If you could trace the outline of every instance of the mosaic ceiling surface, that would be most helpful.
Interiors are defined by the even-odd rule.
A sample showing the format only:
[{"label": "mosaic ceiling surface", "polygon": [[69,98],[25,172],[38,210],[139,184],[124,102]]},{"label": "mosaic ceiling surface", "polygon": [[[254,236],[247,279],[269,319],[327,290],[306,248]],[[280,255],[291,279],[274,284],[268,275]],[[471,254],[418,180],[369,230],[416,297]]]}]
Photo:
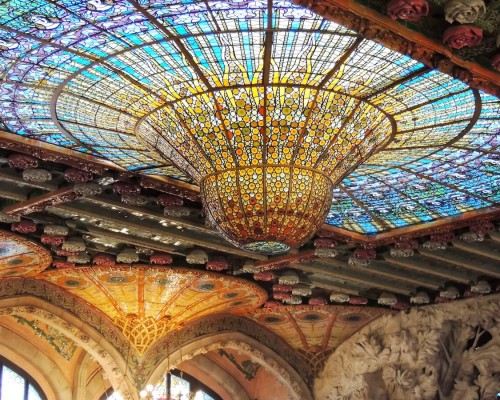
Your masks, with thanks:
[{"label": "mosaic ceiling surface", "polygon": [[143,353],[151,344],[171,331],[179,328],[190,321],[219,313],[230,313],[241,315],[260,306],[268,296],[264,291],[254,284],[238,279],[199,271],[176,268],[153,268],[149,266],[134,266],[128,267],[84,267],[76,269],[55,270],[43,272],[37,278],[54,284],[77,296],[104,313],[119,327],[139,353]]},{"label": "mosaic ceiling surface", "polygon": [[[206,168],[219,168],[225,159],[211,158],[213,147],[218,147],[230,157],[252,162],[259,157],[239,144],[251,142],[266,148],[262,154],[278,163],[287,162],[287,152],[272,149],[299,141],[308,144],[298,159],[317,168],[328,168],[320,154],[325,134],[360,142],[380,141],[388,135],[392,141],[353,172],[334,191],[334,201],[326,223],[360,233],[375,233],[496,205],[500,200],[500,117],[500,101],[495,97],[470,88],[465,84],[373,42],[287,1],[161,1],[108,0],[70,1],[0,1],[0,76],[0,112],[4,130],[112,161],[127,170],[150,175],[167,175],[187,182],[199,179],[200,170],[187,164],[185,157],[208,154]],[[339,144],[327,155],[339,157],[360,157],[371,154],[352,154],[352,146]],[[149,145],[162,148],[165,157],[149,150]],[[323,101],[310,101],[313,96]]]},{"label": "mosaic ceiling surface", "polygon": [[259,309],[248,316],[285,340],[294,348],[314,352],[322,351],[338,347],[345,340],[367,324],[382,315],[390,313],[387,309],[368,307],[330,306],[298,306],[294,307],[280,307],[276,309]]},{"label": "mosaic ceiling surface", "polygon": [[0,231],[0,277],[31,277],[44,270],[50,265],[52,258],[49,252],[41,246],[20,236],[4,231]]}]

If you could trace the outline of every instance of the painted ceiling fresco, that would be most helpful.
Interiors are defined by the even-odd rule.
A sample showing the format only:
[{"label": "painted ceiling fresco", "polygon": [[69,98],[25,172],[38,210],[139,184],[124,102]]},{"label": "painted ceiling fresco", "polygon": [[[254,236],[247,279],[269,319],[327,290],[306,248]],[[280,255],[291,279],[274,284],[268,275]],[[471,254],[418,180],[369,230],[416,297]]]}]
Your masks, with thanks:
[{"label": "painted ceiling fresco", "polygon": [[[0,2],[0,114],[5,131],[112,161],[127,170],[148,175],[165,175],[185,181],[195,182],[203,168],[217,168],[225,159],[210,158],[193,168],[185,159],[213,153],[214,145],[230,156],[251,161],[256,155],[238,145],[247,141],[265,146],[264,156],[286,163],[286,153],[273,153],[273,148],[295,142],[300,131],[308,133],[304,140],[310,141],[302,162],[321,168],[325,160],[315,156],[325,144],[314,132],[339,134],[342,139],[369,143],[391,137],[390,143],[350,174],[335,190],[333,204],[326,223],[358,233],[371,234],[497,205],[500,199],[499,99],[471,88],[461,82],[369,40],[288,1],[165,1],[129,0],[49,1],[5,0]],[[261,142],[263,127],[276,139],[276,146]],[[335,150],[338,157],[352,157],[351,148],[339,146]],[[321,93],[323,101],[309,102],[313,93]],[[264,97],[267,105],[265,119],[259,112]],[[183,139],[187,135],[196,136],[196,146]],[[151,146],[162,149],[163,155],[149,150]],[[322,118],[308,118],[312,113]]]},{"label": "painted ceiling fresco", "polygon": [[387,309],[368,307],[336,306],[300,306],[292,307],[288,306],[275,309],[261,309],[251,313],[249,317],[281,337],[294,348],[314,352],[329,350],[337,347],[365,325],[382,315],[390,313]]},{"label": "painted ceiling fresco", "polygon": [[267,298],[266,292],[254,284],[235,278],[200,271],[177,268],[153,268],[149,266],[134,266],[127,267],[86,267],[71,269],[48,271],[38,276],[38,279],[55,284],[82,299],[107,315],[115,324],[121,328],[124,334],[141,354],[154,342],[171,331],[180,328],[189,321],[219,313],[232,313],[240,315],[260,306]]}]

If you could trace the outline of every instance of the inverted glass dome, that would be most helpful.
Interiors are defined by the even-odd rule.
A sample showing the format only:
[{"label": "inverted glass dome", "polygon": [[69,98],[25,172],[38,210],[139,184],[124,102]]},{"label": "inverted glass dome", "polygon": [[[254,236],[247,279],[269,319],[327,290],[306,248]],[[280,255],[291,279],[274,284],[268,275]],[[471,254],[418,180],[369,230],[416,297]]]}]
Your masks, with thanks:
[{"label": "inverted glass dome", "polygon": [[429,68],[287,1],[127,1],[101,0],[52,2],[15,0],[0,3],[0,63],[5,78],[0,85],[1,112],[4,130],[112,161],[122,167],[141,174],[161,175],[199,184],[210,219],[227,239],[249,250],[276,253],[301,245],[324,222],[359,233],[374,233],[491,206],[499,201],[498,156],[499,100]]}]

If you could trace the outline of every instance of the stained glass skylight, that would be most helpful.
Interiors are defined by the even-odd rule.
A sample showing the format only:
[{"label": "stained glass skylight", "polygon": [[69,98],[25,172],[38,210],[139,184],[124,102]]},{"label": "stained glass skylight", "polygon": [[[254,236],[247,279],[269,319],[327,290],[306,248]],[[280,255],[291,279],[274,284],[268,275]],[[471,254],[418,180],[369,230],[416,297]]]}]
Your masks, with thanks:
[{"label": "stained glass skylight", "polygon": [[[372,155],[334,190],[334,199],[326,223],[360,233],[373,233],[450,216],[500,203],[500,99],[474,90],[463,83],[393,51],[287,1],[105,0],[4,0],[0,2],[0,116],[8,132],[110,160],[125,169],[148,175],[167,175],[179,180],[196,182],[209,169],[222,167],[229,159],[260,163],[258,155],[238,145],[251,141],[265,149],[261,155],[278,163],[286,161],[288,143],[307,142],[304,161],[342,178],[346,170],[328,170],[330,158],[348,156],[351,143],[371,135],[379,143],[390,141],[377,153]],[[322,142],[327,134],[344,135],[347,143],[321,155]],[[211,147],[226,154],[226,158],[208,157],[211,165],[194,167],[185,159],[211,153]],[[361,146],[359,158],[365,159],[374,149]],[[198,135],[196,145],[184,138],[194,132]],[[263,99],[267,100],[265,112],[258,107]]]}]

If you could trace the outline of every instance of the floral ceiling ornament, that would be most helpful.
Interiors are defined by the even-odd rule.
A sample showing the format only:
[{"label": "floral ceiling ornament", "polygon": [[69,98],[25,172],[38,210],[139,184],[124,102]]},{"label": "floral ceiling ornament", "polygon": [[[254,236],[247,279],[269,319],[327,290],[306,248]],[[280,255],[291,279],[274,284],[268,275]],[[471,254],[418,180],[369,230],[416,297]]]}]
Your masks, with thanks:
[{"label": "floral ceiling ornament", "polygon": [[392,0],[387,6],[387,12],[390,18],[394,20],[398,20],[415,21],[419,20],[422,16],[427,16],[429,12],[429,8],[428,3],[424,0]]},{"label": "floral ceiling ornament", "polygon": [[482,40],[483,36],[483,32],[481,28],[476,27],[472,25],[462,25],[450,27],[446,30],[443,35],[443,43],[449,46],[453,49],[460,49],[464,47],[472,47],[480,44]]},{"label": "floral ceiling ornament", "polygon": [[453,0],[445,4],[445,17],[446,21],[450,23],[457,22],[461,24],[467,24],[474,23],[479,17],[483,16],[486,12],[486,6],[484,0]]}]

